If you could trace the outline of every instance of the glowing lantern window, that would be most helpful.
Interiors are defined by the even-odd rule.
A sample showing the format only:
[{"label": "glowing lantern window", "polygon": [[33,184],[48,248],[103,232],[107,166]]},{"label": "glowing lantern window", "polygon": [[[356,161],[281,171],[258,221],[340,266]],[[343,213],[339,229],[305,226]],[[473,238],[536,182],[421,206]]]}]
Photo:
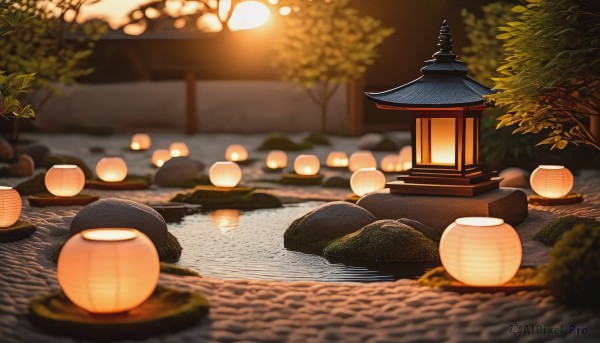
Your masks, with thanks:
[{"label": "glowing lantern window", "polygon": [[96,168],[96,173],[99,179],[106,182],[117,182],[122,181],[126,178],[128,170],[126,162],[122,158],[118,157],[104,157],[97,163]]},{"label": "glowing lantern window", "polygon": [[531,175],[530,180],[531,188],[540,196],[553,199],[562,197],[569,194],[573,186],[573,174],[568,169],[563,166],[553,165],[540,165]]},{"label": "glowing lantern window", "polygon": [[172,157],[184,157],[189,156],[189,149],[187,145],[183,142],[174,142],[169,146],[169,150],[170,152]]},{"label": "glowing lantern window", "polygon": [[157,285],[160,271],[158,254],[154,245],[150,239],[142,233],[134,229],[108,228],[86,230],[70,238],[61,250],[58,261],[57,272],[58,281],[66,296],[76,305],[92,313],[104,314],[126,312],[140,305],[149,298]]},{"label": "glowing lantern window", "polygon": [[18,192],[11,187],[0,186],[0,228],[5,228],[9,227],[15,223],[18,219],[20,215],[22,209],[22,205],[21,198]]},{"label": "glowing lantern window", "polygon": [[237,162],[238,161],[246,161],[248,158],[248,153],[247,149],[243,146],[238,144],[233,144],[235,145],[230,145],[226,150],[225,154],[225,158],[229,161]]},{"label": "glowing lantern window", "polygon": [[380,163],[381,170],[385,172],[398,172],[403,170],[403,166],[401,162],[400,157],[397,155],[387,155],[382,158],[382,159]]},{"label": "glowing lantern window", "polygon": [[365,168],[377,168],[377,162],[373,154],[369,151],[360,150],[350,155],[348,167],[351,172],[357,171],[358,169]]},{"label": "glowing lantern window", "polygon": [[133,150],[146,150],[150,149],[151,145],[151,139],[149,135],[144,133],[138,133],[133,135],[131,140],[130,147]]},{"label": "glowing lantern window", "polygon": [[287,155],[284,151],[278,150],[274,150],[269,152],[267,156],[266,161],[267,168],[272,169],[281,169],[287,167],[288,161],[288,159]]},{"label": "glowing lantern window", "polygon": [[49,192],[54,195],[60,197],[71,197],[77,195],[83,188],[85,184],[85,176],[82,170],[77,165],[55,165],[47,171],[45,178],[45,185]]},{"label": "glowing lantern window", "polygon": [[153,152],[152,159],[153,166],[160,167],[169,160],[172,158],[170,151],[166,149],[158,149]]},{"label": "glowing lantern window", "polygon": [[297,174],[302,175],[315,175],[319,172],[320,168],[320,161],[316,155],[299,155],[294,162],[294,169]]},{"label": "glowing lantern window", "polygon": [[362,168],[353,173],[350,182],[352,191],[358,196],[362,196],[368,193],[374,192],[385,188],[386,180],[384,174],[380,171],[373,168]]},{"label": "glowing lantern window", "polygon": [[519,269],[522,258],[522,249],[519,237],[515,230],[501,219],[484,217],[468,217],[458,219],[445,230],[440,241],[440,255],[441,261],[447,272],[456,279],[466,284],[476,286],[494,286],[501,285],[512,279]]},{"label": "glowing lantern window", "polygon": [[209,171],[209,177],[211,182],[214,186],[221,187],[226,187],[231,188],[237,186],[241,180],[242,176],[242,172],[240,167],[236,163],[232,162],[215,162],[211,167]]},{"label": "glowing lantern window", "polygon": [[334,151],[330,153],[329,154],[326,161],[326,165],[329,167],[347,167],[349,162],[347,154],[344,152],[338,151]]}]

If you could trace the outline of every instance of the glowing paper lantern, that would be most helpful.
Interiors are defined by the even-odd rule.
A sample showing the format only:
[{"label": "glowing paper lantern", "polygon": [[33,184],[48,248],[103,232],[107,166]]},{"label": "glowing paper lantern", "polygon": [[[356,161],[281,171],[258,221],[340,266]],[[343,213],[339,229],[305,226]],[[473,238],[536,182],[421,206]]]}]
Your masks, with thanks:
[{"label": "glowing paper lantern", "polygon": [[402,171],[403,166],[398,155],[387,155],[382,158],[382,159],[380,163],[381,170],[385,172],[397,172]]},{"label": "glowing paper lantern", "polygon": [[58,281],[66,296],[76,305],[92,313],[116,313],[128,311],[140,305],[150,297],[157,285],[160,271],[158,254],[154,245],[150,239],[142,233],[134,229],[116,228],[86,230],[71,237],[65,244],[60,253],[57,268]]},{"label": "glowing paper lantern", "polygon": [[83,188],[85,184],[85,176],[82,170],[77,165],[55,165],[47,171],[45,178],[45,185],[49,192],[54,195],[60,197],[71,197],[77,195]]},{"label": "glowing paper lantern", "polygon": [[360,169],[365,168],[377,168],[377,163],[375,158],[373,154],[369,151],[362,150],[354,153],[350,155],[348,167],[351,172],[354,172]]},{"label": "glowing paper lantern", "polygon": [[411,163],[412,166],[412,147],[410,146],[405,146],[400,150],[399,154],[400,164],[401,162],[403,166],[406,163]]},{"label": "glowing paper lantern", "polygon": [[338,151],[334,151],[330,153],[329,154],[326,161],[326,165],[329,167],[347,167],[348,165],[348,157],[346,153],[344,152]]},{"label": "glowing paper lantern", "polygon": [[274,150],[269,152],[266,159],[266,164],[269,169],[281,169],[287,167],[288,162],[288,158],[286,153],[284,151],[280,150]]},{"label": "glowing paper lantern", "polygon": [[501,285],[512,279],[517,272],[521,263],[522,255],[521,241],[515,230],[501,219],[485,217],[467,217],[458,219],[445,230],[440,241],[440,253],[441,261],[447,272],[456,279],[466,284],[476,286],[494,286]]},{"label": "glowing paper lantern", "polygon": [[209,171],[209,177],[211,182],[214,186],[221,187],[234,187],[238,185],[241,180],[242,176],[242,172],[240,167],[236,163],[232,162],[215,162],[211,167]]},{"label": "glowing paper lantern", "polygon": [[299,155],[294,162],[294,169],[297,174],[302,175],[315,175],[319,172],[320,168],[320,161],[316,155]]},{"label": "glowing paper lantern", "polygon": [[225,154],[225,158],[229,161],[234,161],[232,162],[241,161],[246,161],[248,158],[248,153],[247,149],[243,146],[238,144],[234,144],[227,147]]},{"label": "glowing paper lantern", "polygon": [[183,142],[174,142],[169,146],[169,150],[170,152],[172,157],[182,157],[189,156],[189,149],[187,145]]},{"label": "glowing paper lantern", "polygon": [[374,168],[362,168],[353,173],[350,180],[351,188],[354,193],[359,196],[362,196],[368,193],[374,192],[385,188],[386,180],[384,174],[380,171]]},{"label": "glowing paper lantern", "polygon": [[151,145],[151,139],[149,135],[144,133],[138,133],[133,135],[131,140],[130,147],[133,150],[146,150],[150,149]]},{"label": "glowing paper lantern", "polygon": [[158,149],[153,152],[152,159],[153,166],[160,167],[169,160],[172,158],[170,151],[166,149]]},{"label": "glowing paper lantern", "polygon": [[539,195],[546,198],[559,198],[569,194],[573,186],[573,174],[568,169],[563,166],[553,165],[541,165],[534,170],[530,177],[531,188]]},{"label": "glowing paper lantern", "polygon": [[103,181],[108,182],[117,182],[122,181],[126,178],[128,170],[126,162],[122,158],[118,157],[104,157],[97,163],[96,168],[96,173],[98,177]]},{"label": "glowing paper lantern", "polygon": [[20,215],[22,209],[22,205],[21,198],[18,192],[11,187],[0,186],[0,228],[5,228],[9,227],[15,223],[18,219]]}]

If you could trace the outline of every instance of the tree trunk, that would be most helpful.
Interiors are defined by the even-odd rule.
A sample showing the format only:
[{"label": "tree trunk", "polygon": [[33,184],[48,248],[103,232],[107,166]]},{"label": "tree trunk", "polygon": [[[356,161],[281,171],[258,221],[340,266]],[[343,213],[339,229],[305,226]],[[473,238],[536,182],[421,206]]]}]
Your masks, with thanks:
[{"label": "tree trunk", "polygon": [[328,102],[329,101],[325,100],[320,104],[321,110],[321,129],[323,134],[326,134],[327,132],[327,112]]}]

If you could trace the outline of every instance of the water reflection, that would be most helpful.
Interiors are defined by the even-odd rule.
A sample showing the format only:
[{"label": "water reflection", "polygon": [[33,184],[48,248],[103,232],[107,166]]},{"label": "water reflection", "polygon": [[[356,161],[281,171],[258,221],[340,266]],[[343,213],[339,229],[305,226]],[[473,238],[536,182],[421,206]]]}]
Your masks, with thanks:
[{"label": "water reflection", "polygon": [[240,210],[230,209],[221,209],[210,212],[208,215],[211,220],[213,227],[217,228],[222,233],[226,233],[230,231],[234,230],[238,228],[240,224]]}]

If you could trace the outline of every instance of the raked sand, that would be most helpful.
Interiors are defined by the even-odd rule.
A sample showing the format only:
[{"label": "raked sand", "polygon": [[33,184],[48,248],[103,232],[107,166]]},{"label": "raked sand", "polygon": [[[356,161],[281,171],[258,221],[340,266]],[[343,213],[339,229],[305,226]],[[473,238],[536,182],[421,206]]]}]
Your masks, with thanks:
[{"label": "raked sand", "polygon": [[[546,293],[541,291],[512,294],[460,294],[421,287],[411,280],[365,284],[353,283],[279,282],[243,280],[228,280],[162,275],[160,284],[199,291],[209,298],[211,305],[210,315],[198,325],[181,332],[152,338],[144,342],[230,342],[235,341],[276,342],[283,341],[306,342],[442,342],[470,342],[521,341],[525,342],[596,341],[600,340],[600,313],[562,306]],[[29,300],[36,296],[59,288],[55,276],[55,268],[47,258],[48,249],[53,245],[65,240],[71,220],[81,207],[30,208],[24,198],[23,218],[37,225],[38,231],[29,238],[18,242],[0,245],[0,342],[75,342],[67,337],[46,335],[32,326],[27,317]],[[565,213],[600,217],[600,175],[588,175],[576,179],[575,191],[586,193],[586,202],[582,204],[550,208],[530,207],[530,217],[516,228],[524,244],[525,264],[537,264],[546,260],[547,249],[529,238],[549,220]],[[123,153],[120,148],[127,143],[127,136],[116,136],[106,139],[84,136],[31,136],[37,140],[45,142],[59,152],[68,152],[82,157],[93,167],[100,156],[87,153],[90,146],[105,146],[109,153]],[[220,159],[227,144],[240,141],[251,146],[257,146],[258,136],[241,137],[222,135],[187,138],[173,135],[155,135],[155,144],[164,146],[174,138],[187,140],[195,157],[209,163]],[[588,335],[569,335],[565,337],[546,335],[513,335],[508,328],[514,323],[525,325],[537,324],[556,327],[573,325],[587,329]],[[140,201],[167,200],[180,189],[153,189],[146,191],[118,192],[97,191],[102,197],[116,197]],[[342,199],[348,191],[310,189],[299,190],[293,187],[279,187],[272,191],[290,197],[333,199]],[[147,154],[126,154],[133,173],[149,173]],[[337,147],[349,152],[354,149],[355,139],[340,139],[335,141]],[[257,177],[258,167],[245,169],[246,178]],[[0,180],[13,185],[21,181],[16,179]],[[322,158],[328,149],[320,148],[316,151]]]}]

